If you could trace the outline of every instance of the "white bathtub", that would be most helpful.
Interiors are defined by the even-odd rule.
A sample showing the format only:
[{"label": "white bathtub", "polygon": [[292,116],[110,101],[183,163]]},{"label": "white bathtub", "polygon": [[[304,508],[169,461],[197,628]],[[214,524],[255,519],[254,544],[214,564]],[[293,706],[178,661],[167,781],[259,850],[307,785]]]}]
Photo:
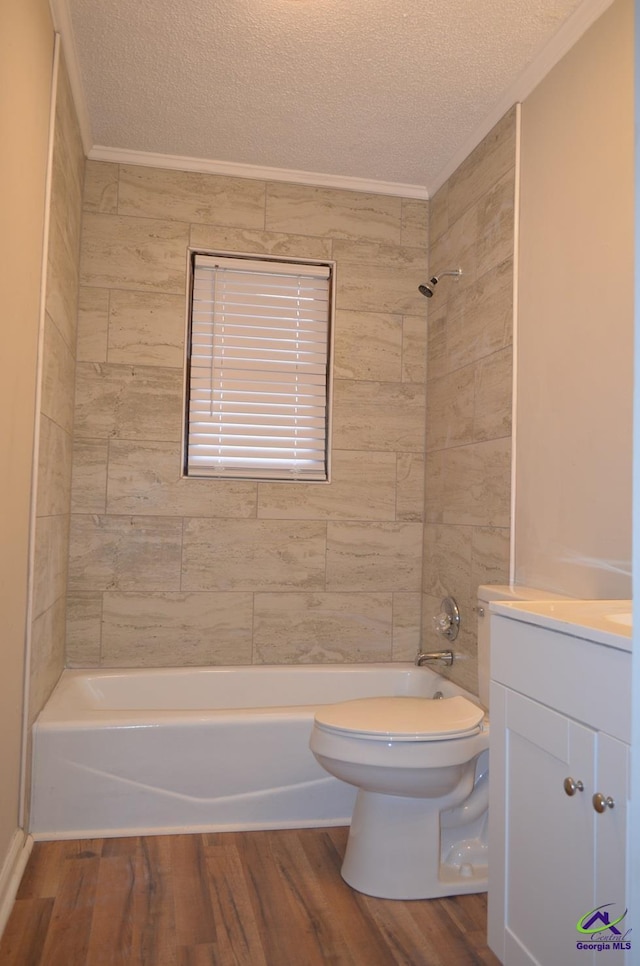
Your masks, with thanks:
[{"label": "white bathtub", "polygon": [[288,828],[348,824],[357,790],[327,775],[307,748],[315,709],[320,704],[376,695],[423,695],[464,693],[431,670],[407,664],[287,666],[91,671],[66,670],[34,726],[31,819],[30,831],[36,839],[99,837],[186,831]]}]

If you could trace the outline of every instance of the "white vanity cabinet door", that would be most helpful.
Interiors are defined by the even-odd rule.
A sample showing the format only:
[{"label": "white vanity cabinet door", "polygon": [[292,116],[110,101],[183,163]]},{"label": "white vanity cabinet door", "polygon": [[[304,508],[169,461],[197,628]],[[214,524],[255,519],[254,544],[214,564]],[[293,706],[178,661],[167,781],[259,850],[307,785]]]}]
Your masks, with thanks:
[{"label": "white vanity cabinet door", "polygon": [[[601,951],[578,948],[578,941],[596,941],[597,937],[581,936],[576,927],[579,920],[606,903],[615,915],[624,913],[625,863],[628,785],[628,746],[494,681],[491,686],[492,732],[491,765],[489,898],[489,945],[506,966],[547,966],[608,963],[617,966],[631,962],[631,952],[612,948]],[[594,809],[593,796],[600,791],[605,803],[601,814]],[[626,928],[621,924],[621,941]]]},{"label": "white vanity cabinet door", "polygon": [[[595,812],[595,906],[610,904],[610,913],[620,915],[624,912],[627,889],[626,846],[628,838],[629,760],[630,745],[605,734],[599,734],[597,738],[598,747],[595,791],[614,804],[612,808],[605,805],[603,812]],[[596,958],[596,962],[611,962],[618,964],[626,961],[619,951],[610,950],[600,954],[602,959]],[[623,935],[633,924],[622,922],[618,928]],[[627,952],[627,960],[631,963],[631,953]]]},{"label": "white vanity cabinet door", "polygon": [[[491,750],[493,795],[490,805],[490,820],[493,824],[489,886],[490,944],[506,966],[569,966],[594,962],[592,952],[576,948],[576,922],[594,907],[594,812],[588,791],[595,779],[596,734],[590,729],[518,693],[494,684],[492,688],[492,740],[499,738]],[[505,842],[502,870],[494,866],[494,843],[502,826]],[[576,793],[567,796],[563,784],[568,777],[576,783]],[[504,765],[498,765],[497,776],[494,761],[503,757]],[[494,707],[501,706],[501,713],[495,721]]]}]

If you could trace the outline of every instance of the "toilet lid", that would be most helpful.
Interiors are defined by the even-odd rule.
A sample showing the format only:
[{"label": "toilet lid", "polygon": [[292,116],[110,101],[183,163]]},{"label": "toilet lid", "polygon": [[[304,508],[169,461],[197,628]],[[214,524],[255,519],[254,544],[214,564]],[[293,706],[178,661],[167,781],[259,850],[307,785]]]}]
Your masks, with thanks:
[{"label": "toilet lid", "polygon": [[484,710],[460,695],[449,698],[431,699],[412,697],[385,697],[357,699],[325,706],[316,713],[315,722],[321,729],[364,738],[392,738],[417,741],[440,740],[466,736],[478,732],[484,716]]}]

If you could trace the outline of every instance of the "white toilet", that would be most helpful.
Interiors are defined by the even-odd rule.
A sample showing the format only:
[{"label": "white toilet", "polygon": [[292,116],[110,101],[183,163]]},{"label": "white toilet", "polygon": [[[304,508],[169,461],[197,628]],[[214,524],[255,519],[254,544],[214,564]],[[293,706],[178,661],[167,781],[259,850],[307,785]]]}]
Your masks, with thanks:
[{"label": "white toilet", "polygon": [[333,776],[359,787],[341,874],[348,884],[367,895],[393,899],[418,899],[487,891],[488,750],[489,746],[488,698],[489,682],[489,638],[488,601],[496,599],[522,599],[523,588],[483,586],[478,589],[478,628],[479,704],[461,695],[435,699],[420,697],[388,697],[359,699],[326,706],[316,714],[309,747],[321,765]]}]

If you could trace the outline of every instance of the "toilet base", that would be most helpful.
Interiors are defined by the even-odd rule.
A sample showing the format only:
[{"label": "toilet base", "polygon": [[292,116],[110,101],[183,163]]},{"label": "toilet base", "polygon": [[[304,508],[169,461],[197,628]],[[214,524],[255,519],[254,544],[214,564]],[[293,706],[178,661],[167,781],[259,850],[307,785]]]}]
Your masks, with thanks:
[{"label": "toilet base", "polygon": [[441,863],[440,823],[441,801],[387,795],[359,789],[342,869],[342,878],[356,890],[375,897],[394,899],[422,899],[487,891],[486,849],[479,840],[462,840],[464,860],[459,866]]}]

